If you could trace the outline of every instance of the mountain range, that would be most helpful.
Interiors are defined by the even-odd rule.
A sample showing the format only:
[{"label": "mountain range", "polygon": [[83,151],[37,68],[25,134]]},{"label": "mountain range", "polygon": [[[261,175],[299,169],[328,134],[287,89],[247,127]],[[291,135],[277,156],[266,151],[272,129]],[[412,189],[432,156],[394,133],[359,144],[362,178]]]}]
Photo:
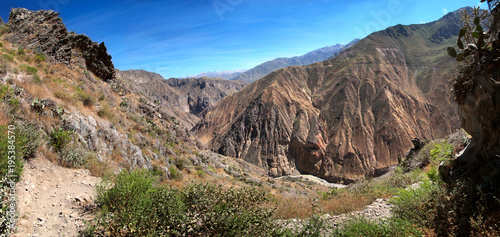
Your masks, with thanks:
[{"label": "mountain range", "polygon": [[292,66],[275,71],[221,101],[193,129],[196,135],[214,151],[229,156],[240,158],[266,169],[271,176],[288,175],[296,169],[304,174],[312,174],[332,182],[351,182],[367,176],[372,176],[398,163],[398,158],[403,157],[412,145],[413,138],[430,139],[442,137],[460,127],[455,105],[449,93],[450,89],[449,81],[454,77],[455,60],[447,55],[446,48],[454,45],[460,28],[460,9],[430,23],[414,25],[398,25],[373,33],[331,59],[305,66]]},{"label": "mountain range", "polygon": [[336,45],[324,47],[313,51],[301,56],[299,56],[288,58],[278,58],[261,64],[251,69],[244,72],[237,76],[232,78],[232,80],[238,80],[248,82],[252,82],[262,78],[276,70],[290,66],[301,66],[323,61],[329,58],[336,53],[349,47],[355,44],[360,39],[356,39],[346,45],[336,44]]},{"label": "mountain range", "polygon": [[191,78],[200,78],[204,77],[215,78],[219,78],[228,80],[232,79],[245,72],[247,70],[236,70],[234,71],[220,71],[206,72],[195,75],[188,76],[186,77],[182,77],[182,79]]}]

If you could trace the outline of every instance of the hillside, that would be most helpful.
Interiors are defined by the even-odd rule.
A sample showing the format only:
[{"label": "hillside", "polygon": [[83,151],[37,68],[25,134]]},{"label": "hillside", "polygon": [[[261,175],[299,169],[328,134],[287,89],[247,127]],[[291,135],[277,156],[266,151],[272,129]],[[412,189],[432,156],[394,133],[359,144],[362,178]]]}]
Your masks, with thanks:
[{"label": "hillside", "polygon": [[166,81],[167,84],[176,89],[182,92],[186,95],[190,113],[200,117],[202,117],[222,99],[242,89],[247,83],[238,81],[222,80],[224,79],[203,77],[201,78],[193,78],[181,79],[171,78]]},{"label": "hillside", "polygon": [[148,72],[143,70],[132,70],[124,71],[116,70],[117,78],[121,79],[129,90],[142,95],[155,102],[167,117],[173,117],[189,129],[199,121],[199,117],[203,115],[202,111],[211,108],[218,103],[219,100],[241,89],[246,83],[235,81],[211,78],[200,78],[178,79],[172,78],[167,80],[157,73]]},{"label": "hillside", "polygon": [[312,174],[332,182],[350,182],[381,172],[398,163],[398,157],[403,156],[412,145],[411,138],[439,138],[454,131],[459,125],[456,107],[449,95],[450,87],[448,82],[453,76],[453,69],[457,63],[445,53],[447,47],[454,44],[460,27],[459,10],[448,14],[438,21],[420,25],[399,25],[371,34],[333,59],[305,66],[294,66],[279,70],[247,86],[237,93],[224,99],[193,129],[196,135],[214,151],[230,156],[240,158],[267,169],[271,176],[288,175],[295,169],[306,174]]},{"label": "hillside", "polygon": [[[229,188],[248,190],[259,186],[259,192],[265,190],[284,201],[277,206],[286,214],[287,204],[299,199],[304,201],[317,190],[327,191],[329,186],[322,184],[305,185],[287,180],[270,180],[264,169],[241,160],[219,155],[207,150],[169,110],[175,107],[176,101],[162,100],[161,92],[183,104],[189,98],[183,91],[196,90],[190,94],[195,98],[207,96],[205,91],[213,85],[215,90],[208,90],[220,99],[226,91],[240,89],[245,83],[215,79],[195,79],[183,81],[170,80],[179,91],[175,90],[156,74],[143,71],[122,72],[115,69],[104,45],[92,41],[88,37],[68,32],[59,15],[52,11],[30,11],[26,9],[18,8],[12,10],[10,21],[0,26],[0,176],[14,175],[13,183],[17,183],[16,192],[18,203],[6,198],[13,189],[11,185],[2,181],[0,205],[1,210],[14,209],[14,221],[10,222],[6,212],[0,212],[0,234],[12,233],[8,226],[12,223],[17,224],[17,235],[51,235],[75,236],[93,223],[83,223],[84,220],[97,220],[99,216],[94,210],[103,206],[97,199],[98,190],[96,182],[102,177],[108,181],[134,171],[143,172],[165,187],[191,189],[194,183],[206,183],[220,191],[230,192]],[[13,149],[16,155],[13,165],[8,156]]]},{"label": "hillside", "polygon": [[248,82],[252,82],[262,78],[266,76],[276,70],[290,66],[294,66],[296,65],[301,66],[323,61],[329,58],[336,53],[346,48],[346,46],[351,46],[355,44],[359,39],[355,39],[347,45],[342,45],[338,44],[331,46],[324,47],[320,49],[315,50],[304,55],[288,58],[278,58],[261,64],[251,69],[244,72],[237,76],[232,78],[232,80],[238,80]]}]

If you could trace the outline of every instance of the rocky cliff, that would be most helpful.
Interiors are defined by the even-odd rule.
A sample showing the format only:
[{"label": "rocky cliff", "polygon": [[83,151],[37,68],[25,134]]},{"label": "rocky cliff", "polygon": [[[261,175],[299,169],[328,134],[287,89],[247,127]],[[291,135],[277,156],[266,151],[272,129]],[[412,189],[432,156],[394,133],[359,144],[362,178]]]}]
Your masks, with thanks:
[{"label": "rocky cliff", "polygon": [[334,182],[350,182],[386,169],[398,163],[398,158],[411,148],[413,137],[430,139],[444,136],[459,127],[456,109],[449,95],[450,87],[448,82],[453,76],[454,60],[446,55],[446,47],[454,44],[456,35],[459,29],[459,11],[448,14],[438,21],[422,25],[395,26],[370,35],[331,60],[304,66],[295,66],[276,71],[264,78],[247,86],[237,93],[222,100],[193,130],[213,150],[226,155],[240,158],[267,169],[271,176],[288,175],[296,168],[302,173],[312,174]]},{"label": "rocky cliff", "polygon": [[[457,161],[459,165],[455,166],[460,170],[451,173],[455,179],[468,173],[473,173],[473,170],[483,176],[487,176],[491,173],[497,173],[497,179],[499,178],[498,171],[500,167],[500,54],[500,13],[497,8],[493,10],[494,19],[490,28],[491,42],[490,47],[483,48],[480,53],[472,54],[461,69],[460,73],[453,82],[453,88],[455,99],[458,104],[460,119],[463,128],[472,136],[472,140],[464,152]],[[445,175],[449,176],[450,172]]]},{"label": "rocky cliff", "polygon": [[174,117],[186,127],[190,128],[200,120],[195,115],[191,114],[189,108],[185,94],[168,85],[163,77],[159,74],[142,70],[132,70],[124,71],[116,70],[117,77],[123,80],[129,89],[135,93],[144,95],[159,105],[164,112],[163,113],[169,117]]},{"label": "rocky cliff", "polygon": [[73,63],[78,63],[79,58],[82,57],[84,61],[83,63],[87,70],[93,72],[94,75],[106,81],[113,79],[115,77],[113,64],[104,43],[98,44],[85,35],[79,35],[72,32],[68,32],[58,13],[51,10],[47,11],[38,11],[34,12],[21,8],[16,8],[11,11],[8,25],[10,29],[10,34],[7,40],[15,44],[25,48],[32,49],[39,53],[44,53],[56,61],[69,65]]},{"label": "rocky cliff", "polygon": [[132,70],[124,71],[116,70],[117,77],[123,80],[130,90],[148,97],[152,100],[157,102],[166,115],[170,117],[174,117],[186,127],[190,128],[200,120],[199,118],[211,108],[217,104],[219,100],[241,89],[246,83],[242,82],[211,78],[192,79],[177,79],[173,78],[166,80],[159,74],[142,70]]},{"label": "rocky cliff", "polygon": [[220,100],[242,89],[247,83],[238,81],[232,81],[214,78],[201,77],[203,78],[195,78],[179,79],[173,78],[166,80],[167,84],[184,93],[187,97],[187,103],[189,107],[189,112],[201,118],[210,109],[216,105]]}]

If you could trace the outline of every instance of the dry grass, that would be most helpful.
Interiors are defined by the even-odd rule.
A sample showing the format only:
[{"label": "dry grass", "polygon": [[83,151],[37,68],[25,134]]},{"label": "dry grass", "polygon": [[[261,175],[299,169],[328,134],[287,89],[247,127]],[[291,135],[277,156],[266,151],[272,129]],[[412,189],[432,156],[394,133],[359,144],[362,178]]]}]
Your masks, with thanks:
[{"label": "dry grass", "polygon": [[274,198],[274,202],[276,206],[275,217],[279,219],[305,218],[309,217],[313,214],[312,205],[312,200],[308,198],[298,196],[286,197],[279,195]]},{"label": "dry grass", "polygon": [[347,192],[343,192],[337,196],[330,199],[324,200],[321,201],[321,205],[324,211],[330,214],[337,215],[355,211],[363,210],[366,206],[370,204],[372,200],[366,197],[361,195],[359,196],[355,196],[351,193]]},{"label": "dry grass", "polygon": [[39,149],[43,155],[43,157],[53,163],[57,163],[58,157],[56,153],[47,149],[48,148],[44,145],[43,145],[39,147]]},{"label": "dry grass", "polygon": [[49,98],[53,99],[52,94],[45,86],[35,85],[29,82],[22,82],[18,85],[22,88],[27,92],[33,97],[44,98]]},{"label": "dry grass", "polygon": [[89,170],[92,176],[98,177],[102,177],[108,174],[112,173],[112,167],[108,164],[104,162],[100,162],[96,159],[89,159],[85,165],[85,168]]},{"label": "dry grass", "polygon": [[74,103],[73,97],[71,95],[64,91],[60,90],[57,90],[53,92],[54,96],[59,99],[63,101],[68,102],[72,104]]}]

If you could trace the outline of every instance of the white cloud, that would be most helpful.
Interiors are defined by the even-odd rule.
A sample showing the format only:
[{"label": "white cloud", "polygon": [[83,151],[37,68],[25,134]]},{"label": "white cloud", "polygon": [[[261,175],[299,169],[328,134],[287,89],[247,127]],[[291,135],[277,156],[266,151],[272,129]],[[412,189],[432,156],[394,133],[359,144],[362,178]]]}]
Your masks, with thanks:
[{"label": "white cloud", "polygon": [[445,8],[444,7],[442,11],[444,16],[445,15],[449,12],[449,11]]}]

